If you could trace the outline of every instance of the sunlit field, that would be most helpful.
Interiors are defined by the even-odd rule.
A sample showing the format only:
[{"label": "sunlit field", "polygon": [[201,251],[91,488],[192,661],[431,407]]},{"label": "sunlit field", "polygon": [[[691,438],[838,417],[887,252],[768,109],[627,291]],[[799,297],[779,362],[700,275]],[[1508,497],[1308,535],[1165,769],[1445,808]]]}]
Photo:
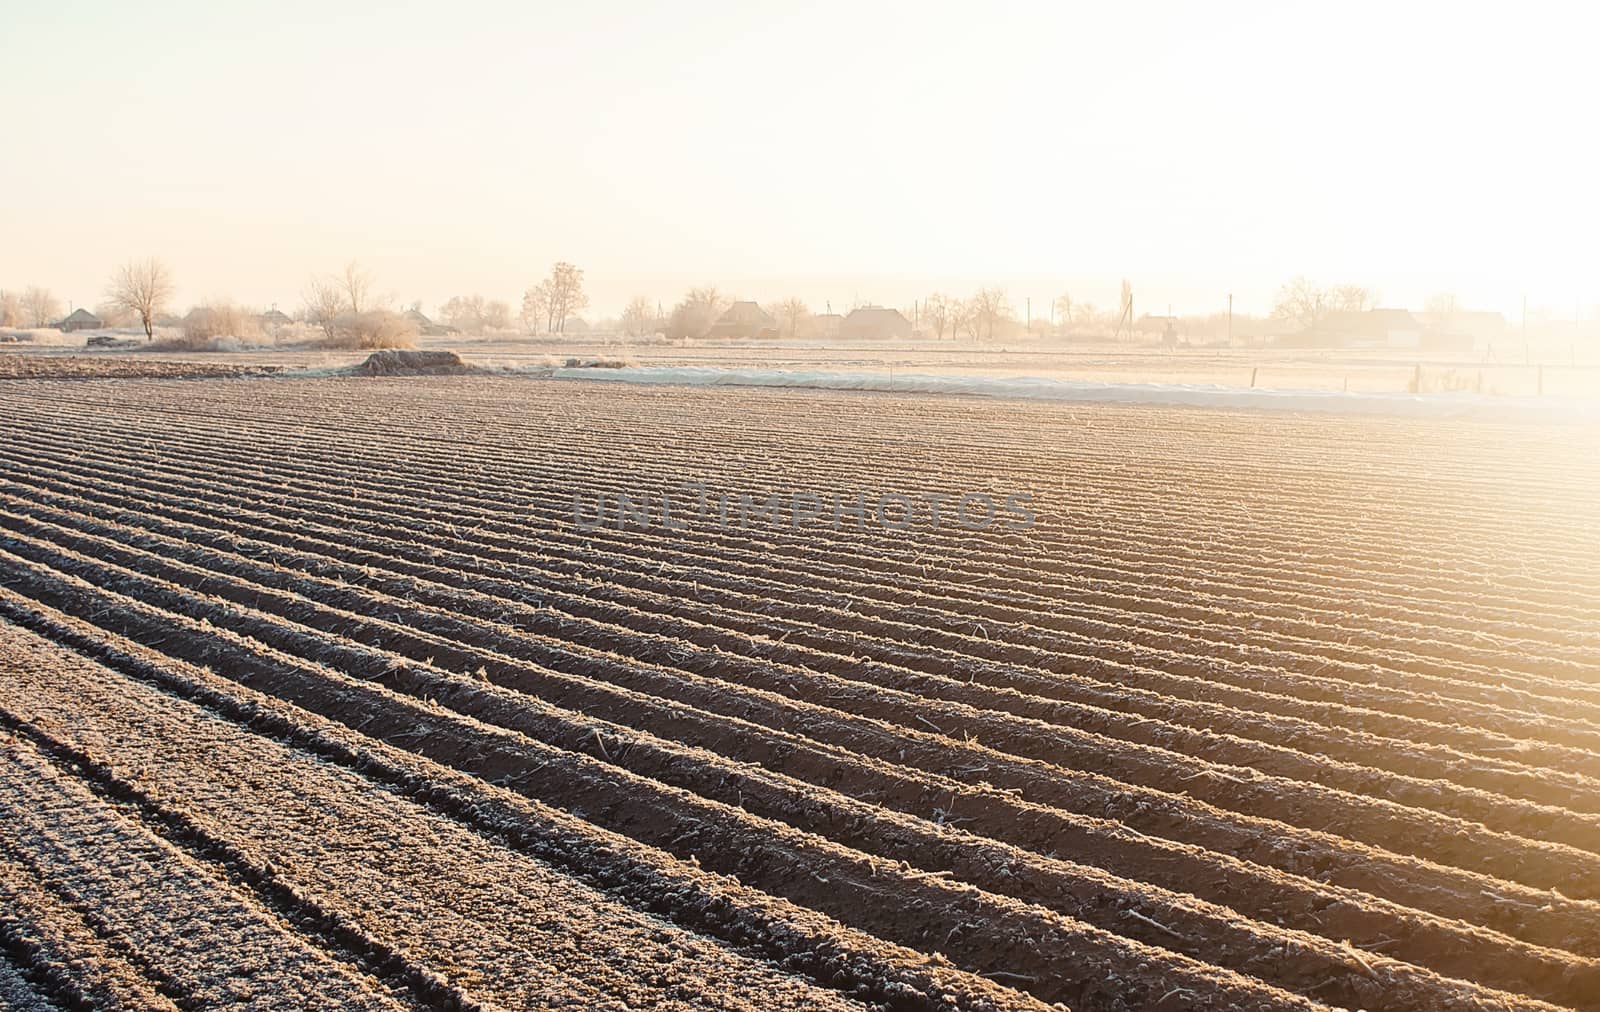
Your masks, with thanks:
[{"label": "sunlit field", "polygon": [[[897,376],[1020,378],[1127,385],[1187,385],[1368,394],[1417,393],[1473,393],[1508,397],[1600,398],[1600,353],[1590,346],[1505,342],[1500,348],[1437,352],[1379,349],[1292,349],[1184,346],[1170,349],[1148,342],[1021,340],[998,343],[922,340],[886,342],[734,340],[677,340],[610,336],[418,338],[415,347],[455,351],[468,363],[488,369],[535,371],[574,365],[702,368],[871,375],[891,386]],[[339,369],[364,360],[365,350],[336,351],[271,344],[233,351],[215,352],[86,349],[81,339],[40,346],[0,344],[0,369],[27,372],[26,359],[85,358],[88,372],[97,372],[96,362],[199,362],[213,368],[270,367],[278,371]]]},{"label": "sunlit field", "polygon": [[1413,0],[845,3],[467,1],[449,4],[67,0],[7,6],[0,27],[0,1012],[1285,1012],[1600,1012],[1600,286],[1592,97],[1600,8],[1538,0],[1494,8]]},{"label": "sunlit field", "polygon": [[[1592,1008],[1600,988],[1600,451],[1593,432],[1560,426],[1005,401],[833,391],[658,388],[509,376],[0,382],[0,762],[13,831],[0,844],[7,969],[21,988],[70,955],[86,997],[159,1000],[175,983],[202,998],[285,964],[348,1007],[630,1003],[803,1008]],[[996,517],[972,504],[1017,503]]]}]

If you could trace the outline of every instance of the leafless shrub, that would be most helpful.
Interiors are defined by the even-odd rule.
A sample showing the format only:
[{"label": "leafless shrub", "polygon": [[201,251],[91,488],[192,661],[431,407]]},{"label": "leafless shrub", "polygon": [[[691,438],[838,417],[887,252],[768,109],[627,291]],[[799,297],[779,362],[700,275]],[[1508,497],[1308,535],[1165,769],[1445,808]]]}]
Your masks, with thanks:
[{"label": "leafless shrub", "polygon": [[322,328],[327,339],[332,340],[335,336],[333,323],[346,309],[345,296],[335,278],[313,277],[309,281],[303,295],[304,304],[303,317],[306,323]]},{"label": "leafless shrub", "polygon": [[727,307],[728,301],[713,285],[691,289],[673,311],[667,323],[667,332],[670,337],[689,339],[703,338]]},{"label": "leafless shrub", "polygon": [[0,291],[0,327],[9,328],[22,328],[28,325],[22,295],[14,291]]},{"label": "leafless shrub", "polygon": [[203,346],[218,338],[232,337],[244,342],[260,340],[262,334],[256,314],[226,299],[207,303],[194,309],[183,321],[183,341],[193,347]]},{"label": "leafless shrub", "polygon": [[30,286],[24,292],[21,298],[21,304],[24,327],[41,328],[49,326],[62,316],[61,302],[49,290],[35,286]]},{"label": "leafless shrub", "polygon": [[634,296],[624,309],[620,321],[620,326],[625,333],[632,337],[642,336],[658,328],[659,322],[655,303],[643,296]]},{"label": "leafless shrub", "polygon": [[353,327],[359,331],[363,325],[357,322],[374,312],[385,312],[387,300],[373,297],[374,277],[352,259],[340,274],[311,277],[303,294],[304,307],[302,315],[305,322],[321,326],[330,346],[355,347],[344,343],[349,340],[349,333],[341,333],[340,319],[350,318],[341,328],[347,332]]},{"label": "leafless shrub", "polygon": [[327,336],[320,346],[330,348],[358,350],[413,347],[418,335],[417,326],[404,316],[387,310],[378,309],[357,313],[343,313],[325,324]]},{"label": "leafless shrub", "polygon": [[503,301],[489,300],[480,295],[452,297],[440,310],[442,321],[465,334],[479,335],[508,329],[511,324],[511,313],[509,305]]},{"label": "leafless shrub", "polygon": [[769,304],[764,309],[779,323],[779,333],[781,337],[792,338],[796,337],[801,333],[804,323],[811,315],[809,307],[803,300],[797,297],[791,297]]}]

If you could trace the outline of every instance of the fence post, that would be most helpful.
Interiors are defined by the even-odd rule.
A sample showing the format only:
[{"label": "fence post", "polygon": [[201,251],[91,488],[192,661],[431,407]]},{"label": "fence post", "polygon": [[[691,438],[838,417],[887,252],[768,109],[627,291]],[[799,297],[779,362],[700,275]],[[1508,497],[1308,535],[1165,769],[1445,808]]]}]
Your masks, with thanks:
[{"label": "fence post", "polygon": [[1257,377],[1257,367],[1252,367],[1250,382],[1250,388],[1255,389]]}]

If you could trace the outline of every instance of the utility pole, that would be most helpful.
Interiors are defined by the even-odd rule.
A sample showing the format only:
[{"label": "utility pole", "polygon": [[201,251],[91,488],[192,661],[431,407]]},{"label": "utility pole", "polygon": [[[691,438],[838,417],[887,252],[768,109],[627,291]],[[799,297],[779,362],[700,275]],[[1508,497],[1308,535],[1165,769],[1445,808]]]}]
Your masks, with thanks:
[{"label": "utility pole", "polygon": [[1123,327],[1127,327],[1129,340],[1133,338],[1134,301],[1131,283],[1124,277],[1122,284],[1121,305],[1118,325],[1114,335],[1116,339],[1121,339]]},{"label": "utility pole", "polygon": [[1025,315],[1026,321],[1025,326],[1026,332],[1031,332],[1031,297],[1025,297],[1025,307],[1026,305]]},{"label": "utility pole", "polygon": [[1227,340],[1229,345],[1232,346],[1233,328],[1233,296],[1231,292],[1227,296],[1227,301],[1228,305],[1227,312]]}]

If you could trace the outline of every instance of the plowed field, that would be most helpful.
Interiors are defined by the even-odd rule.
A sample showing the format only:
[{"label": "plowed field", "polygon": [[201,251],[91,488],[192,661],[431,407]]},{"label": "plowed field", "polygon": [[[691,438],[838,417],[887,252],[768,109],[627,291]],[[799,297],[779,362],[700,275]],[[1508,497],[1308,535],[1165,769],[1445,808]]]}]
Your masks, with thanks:
[{"label": "plowed field", "polygon": [[[1600,1009],[1600,440],[1564,427],[724,388],[677,389],[487,377],[419,379],[0,380],[0,1004],[26,1008],[545,1008]],[[685,481],[717,495],[1030,496],[1032,528],[939,524],[724,522],[578,524],[574,503],[682,495]]]}]

